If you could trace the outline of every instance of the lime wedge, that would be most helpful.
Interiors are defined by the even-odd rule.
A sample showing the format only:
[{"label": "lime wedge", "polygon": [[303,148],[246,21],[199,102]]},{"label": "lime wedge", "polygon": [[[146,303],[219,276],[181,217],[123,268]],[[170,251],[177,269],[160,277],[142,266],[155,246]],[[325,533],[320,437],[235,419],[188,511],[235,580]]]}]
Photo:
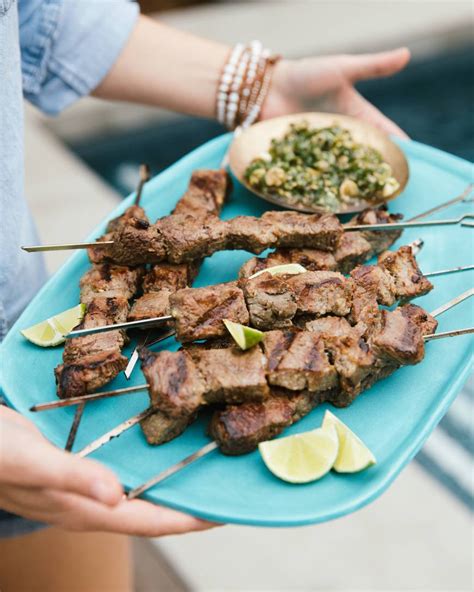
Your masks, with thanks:
[{"label": "lime wedge", "polygon": [[326,411],[322,424],[323,428],[335,427],[339,441],[339,451],[333,467],[337,471],[343,473],[352,473],[360,471],[376,463],[376,459],[372,453],[356,434],[355,434],[339,419],[329,411]]},{"label": "lime wedge", "polygon": [[317,480],[330,471],[336,459],[338,451],[338,438],[334,426],[327,428],[319,428],[305,433],[260,443],[259,450],[263,460],[268,469],[276,476],[285,481],[292,483],[306,483]]},{"label": "lime wedge", "polygon": [[307,269],[301,265],[296,263],[292,263],[290,264],[286,264],[273,266],[259,271],[249,277],[251,279],[256,277],[264,273],[269,273],[273,276],[278,275],[295,275],[307,272]]},{"label": "lime wedge", "polygon": [[47,347],[59,345],[65,341],[65,336],[76,326],[80,323],[84,316],[86,307],[83,303],[78,305],[59,314],[28,328],[21,331],[22,335],[31,342],[42,347]]},{"label": "lime wedge", "polygon": [[243,350],[247,350],[263,340],[264,336],[264,332],[258,330],[232,321],[225,319],[223,322],[236,343]]}]

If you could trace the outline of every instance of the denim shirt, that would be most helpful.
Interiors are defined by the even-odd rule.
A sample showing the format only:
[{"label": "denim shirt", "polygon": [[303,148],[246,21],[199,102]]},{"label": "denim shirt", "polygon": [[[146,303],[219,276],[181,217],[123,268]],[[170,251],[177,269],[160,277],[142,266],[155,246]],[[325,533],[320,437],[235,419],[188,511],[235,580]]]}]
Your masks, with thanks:
[{"label": "denim shirt", "polygon": [[36,244],[39,240],[25,199],[23,180],[23,96],[45,113],[56,114],[84,95],[89,94],[100,82],[114,63],[133,29],[138,13],[138,5],[125,0],[0,0],[0,340],[47,278],[42,255],[24,253],[19,246],[23,244]]}]

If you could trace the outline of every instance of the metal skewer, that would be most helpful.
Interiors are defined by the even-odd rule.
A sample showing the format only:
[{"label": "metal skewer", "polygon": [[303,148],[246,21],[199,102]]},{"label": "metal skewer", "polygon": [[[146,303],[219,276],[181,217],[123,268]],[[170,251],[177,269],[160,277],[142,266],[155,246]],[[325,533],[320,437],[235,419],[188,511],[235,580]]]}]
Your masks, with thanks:
[{"label": "metal skewer", "polygon": [[147,333],[143,342],[136,346],[128,362],[126,369],[124,371],[124,375],[128,381],[139,358],[139,349],[140,345],[145,345],[150,347],[174,335],[175,333],[174,329],[170,329],[169,331],[152,340],[153,341],[148,341],[150,333]]},{"label": "metal skewer", "polygon": [[[153,327],[162,323],[173,321],[175,319],[170,315],[158,317],[136,321],[125,322],[118,324],[107,325],[91,328],[74,330],[65,336],[67,339],[86,335],[100,333],[113,330]],[[474,265],[467,265],[425,273],[423,275],[426,277],[432,277],[442,275],[447,275],[460,272],[469,271],[474,269]]]},{"label": "metal skewer", "polygon": [[99,438],[87,446],[77,453],[77,456],[82,457],[86,456],[122,434],[124,432],[154,413],[155,411],[151,406],[145,410],[137,414],[126,420]]},{"label": "metal skewer", "polygon": [[[455,218],[431,221],[419,221],[417,220],[405,222],[399,222],[383,224],[366,224],[349,226],[345,224],[344,230],[349,232],[356,231],[385,231],[402,230],[408,228],[454,225],[460,224],[462,226],[473,226],[470,222],[463,222],[467,220],[474,218],[474,214],[468,213]],[[85,243],[46,245],[24,246],[20,247],[25,251],[30,252],[78,249],[85,249],[91,247],[112,245],[115,241],[96,241],[98,242]]]},{"label": "metal skewer", "polygon": [[86,402],[81,402],[76,409],[73,421],[67,440],[65,448],[66,451],[72,451],[72,450],[78,430],[85,408]]},{"label": "metal skewer", "polygon": [[414,221],[425,217],[432,214],[443,210],[457,203],[464,202],[472,202],[474,199],[474,195],[473,197],[469,197],[474,187],[474,184],[470,183],[460,195],[439,205],[432,208],[424,212],[409,219],[409,221]]},{"label": "metal skewer", "polygon": [[140,179],[139,183],[137,187],[135,200],[134,204],[138,206],[140,203],[144,186],[150,179],[150,171],[149,167],[146,163],[140,164],[139,173]]},{"label": "metal skewer", "polygon": [[[179,462],[158,474],[139,486],[131,490],[127,494],[127,499],[131,500],[139,496],[147,490],[161,482],[184,468],[190,464],[200,459],[218,448],[217,442],[212,441]],[[424,341],[428,341],[474,333],[474,327],[448,331],[427,335],[423,337]],[[474,294],[474,290],[470,290],[451,300],[441,307],[431,313],[432,316],[439,315],[453,307]]]}]

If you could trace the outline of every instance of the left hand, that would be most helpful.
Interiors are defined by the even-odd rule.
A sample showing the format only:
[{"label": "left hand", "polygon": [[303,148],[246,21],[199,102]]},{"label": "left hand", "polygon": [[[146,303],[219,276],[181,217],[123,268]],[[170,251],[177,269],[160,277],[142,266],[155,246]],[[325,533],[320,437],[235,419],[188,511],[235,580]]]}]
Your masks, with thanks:
[{"label": "left hand", "polygon": [[401,48],[392,51],[370,54],[329,56],[294,60],[282,60],[276,64],[269,92],[262,109],[261,120],[296,112],[308,110],[309,105],[317,104],[317,108],[323,111],[340,113],[364,119],[386,132],[404,138],[408,137],[399,127],[359,94],[353,84],[360,80],[389,76],[403,69],[410,59],[409,49]]}]

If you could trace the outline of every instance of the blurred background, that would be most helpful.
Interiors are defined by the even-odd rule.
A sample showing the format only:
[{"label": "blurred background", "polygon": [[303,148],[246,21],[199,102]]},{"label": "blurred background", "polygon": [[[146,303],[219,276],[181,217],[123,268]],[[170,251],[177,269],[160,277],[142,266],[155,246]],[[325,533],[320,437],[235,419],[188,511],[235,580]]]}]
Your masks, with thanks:
[{"label": "blurred background", "polygon": [[[202,534],[151,541],[135,540],[136,591],[313,590],[472,590],[472,579],[473,421],[473,388],[466,387],[416,459],[382,498],[355,514],[325,525],[295,529],[263,529],[228,527]],[[257,38],[285,57],[375,51],[407,44],[414,58],[406,70],[393,78],[359,84],[359,91],[402,127],[414,139],[474,161],[474,78],[473,5],[468,1],[400,0],[225,1],[201,2],[182,0],[141,0],[142,10],[176,27],[232,44]],[[28,106],[26,132],[26,190],[43,240],[50,243],[82,239],[136,184],[138,163],[148,162],[156,174],[194,148],[225,131],[214,122],[182,116],[160,110],[86,99],[55,119],[47,119]],[[64,261],[67,253],[50,253],[47,261],[51,273]]]}]

